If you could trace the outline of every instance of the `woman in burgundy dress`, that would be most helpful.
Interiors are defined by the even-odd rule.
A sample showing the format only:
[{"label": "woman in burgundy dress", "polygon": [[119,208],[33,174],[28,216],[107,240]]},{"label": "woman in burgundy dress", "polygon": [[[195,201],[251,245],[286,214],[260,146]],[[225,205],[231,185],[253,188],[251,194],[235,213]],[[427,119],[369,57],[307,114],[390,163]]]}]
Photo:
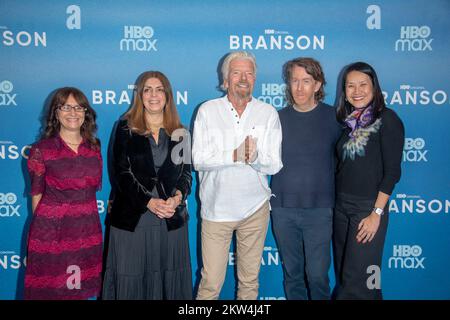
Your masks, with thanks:
[{"label": "woman in burgundy dress", "polygon": [[99,295],[101,286],[102,252],[102,232],[97,208],[96,191],[101,187],[102,163],[99,140],[94,136],[97,128],[95,121],[96,114],[83,93],[75,88],[66,87],[57,90],[52,99],[46,119],[46,126],[43,138],[32,146],[27,163],[31,179],[32,210],[33,215],[28,237],[28,246],[27,265],[25,275],[25,299],[85,299]]}]

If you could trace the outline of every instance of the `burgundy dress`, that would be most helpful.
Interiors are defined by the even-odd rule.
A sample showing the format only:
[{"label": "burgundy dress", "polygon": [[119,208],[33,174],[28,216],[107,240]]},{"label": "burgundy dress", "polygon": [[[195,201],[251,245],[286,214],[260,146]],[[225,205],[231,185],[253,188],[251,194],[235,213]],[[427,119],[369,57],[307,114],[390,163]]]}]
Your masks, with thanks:
[{"label": "burgundy dress", "polygon": [[102,256],[102,232],[98,212],[96,197],[96,191],[101,187],[102,161],[100,150],[95,150],[87,141],[83,140],[76,153],[58,136],[39,141],[31,148],[28,161],[28,168],[31,179],[31,195],[43,194],[33,214],[28,237],[28,248],[27,263],[25,275],[25,299],[85,299],[99,295],[101,286]]}]

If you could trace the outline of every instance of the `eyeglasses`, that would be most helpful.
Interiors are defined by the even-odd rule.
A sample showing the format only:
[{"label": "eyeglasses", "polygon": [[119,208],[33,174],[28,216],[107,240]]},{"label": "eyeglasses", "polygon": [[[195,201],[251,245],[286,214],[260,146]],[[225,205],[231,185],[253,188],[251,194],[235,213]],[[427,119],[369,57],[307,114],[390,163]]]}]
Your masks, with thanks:
[{"label": "eyeglasses", "polygon": [[58,109],[65,112],[69,112],[73,109],[76,112],[81,113],[87,111],[87,108],[83,107],[79,105],[75,105],[73,106],[69,104],[58,105]]}]

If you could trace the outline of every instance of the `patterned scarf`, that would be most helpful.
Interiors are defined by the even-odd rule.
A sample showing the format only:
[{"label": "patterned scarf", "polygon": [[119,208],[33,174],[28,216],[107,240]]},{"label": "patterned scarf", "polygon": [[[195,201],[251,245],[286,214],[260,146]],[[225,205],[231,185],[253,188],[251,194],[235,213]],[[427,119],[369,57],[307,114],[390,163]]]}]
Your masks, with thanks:
[{"label": "patterned scarf", "polygon": [[368,124],[372,123],[373,117],[373,105],[371,104],[364,108],[356,109],[349,115],[347,117],[344,122],[345,122],[347,126],[352,130],[349,134],[349,135],[351,139],[355,139],[356,137],[356,133],[357,129],[367,127]]}]

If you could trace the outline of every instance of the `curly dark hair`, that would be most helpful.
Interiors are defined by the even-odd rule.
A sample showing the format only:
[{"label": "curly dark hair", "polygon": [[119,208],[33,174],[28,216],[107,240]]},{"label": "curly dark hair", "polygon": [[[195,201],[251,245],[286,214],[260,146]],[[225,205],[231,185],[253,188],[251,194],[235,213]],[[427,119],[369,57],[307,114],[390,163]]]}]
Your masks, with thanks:
[{"label": "curly dark hair", "polygon": [[96,113],[92,107],[91,107],[87,98],[79,89],[72,87],[64,87],[56,90],[56,91],[53,95],[46,117],[46,126],[43,135],[46,138],[52,137],[59,133],[61,125],[57,117],[57,113],[58,107],[66,102],[71,95],[77,102],[81,106],[87,109],[85,112],[85,117],[84,122],[80,129],[81,136],[89,142],[93,148],[97,148],[101,147],[99,141],[96,137],[97,126],[96,121]]}]

